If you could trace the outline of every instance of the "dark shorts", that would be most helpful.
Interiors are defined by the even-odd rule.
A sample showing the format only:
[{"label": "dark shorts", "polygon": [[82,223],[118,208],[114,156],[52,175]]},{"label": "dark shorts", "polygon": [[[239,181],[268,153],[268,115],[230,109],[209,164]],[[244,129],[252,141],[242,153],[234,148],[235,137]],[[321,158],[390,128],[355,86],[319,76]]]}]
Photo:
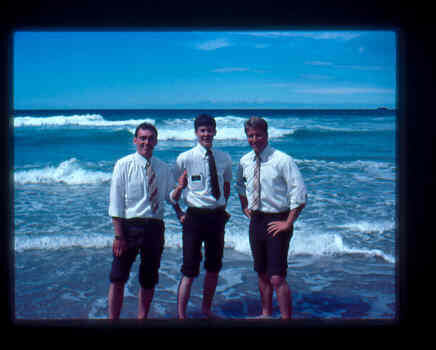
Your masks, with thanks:
[{"label": "dark shorts", "polygon": [[183,226],[183,262],[181,272],[188,277],[195,277],[199,275],[200,269],[200,263],[202,259],[201,249],[203,241],[205,248],[205,257],[204,268],[210,272],[219,272],[222,267],[222,261],[224,246],[224,238],[226,218],[226,213],[224,209],[219,209],[214,211],[202,209],[188,208],[186,217]]},{"label": "dark shorts", "polygon": [[151,219],[145,219],[145,221],[125,221],[123,224],[123,230],[127,240],[128,248],[120,257],[113,255],[112,269],[110,275],[110,283],[118,282],[127,283],[132,265],[139,252],[141,259],[139,270],[139,282],[142,288],[147,289],[151,289],[158,283],[159,277],[158,273],[162,254],[164,246],[164,236],[165,226],[163,220]]},{"label": "dark shorts", "polygon": [[273,238],[272,235],[267,234],[267,226],[269,222],[286,220],[288,216],[289,212],[283,212],[285,213],[273,214],[253,214],[250,221],[249,233],[250,243],[254,261],[254,270],[260,274],[266,274],[270,277],[274,275],[285,277],[287,273],[287,269],[288,265],[287,261],[289,245],[292,236],[293,230],[285,232],[281,232]]}]

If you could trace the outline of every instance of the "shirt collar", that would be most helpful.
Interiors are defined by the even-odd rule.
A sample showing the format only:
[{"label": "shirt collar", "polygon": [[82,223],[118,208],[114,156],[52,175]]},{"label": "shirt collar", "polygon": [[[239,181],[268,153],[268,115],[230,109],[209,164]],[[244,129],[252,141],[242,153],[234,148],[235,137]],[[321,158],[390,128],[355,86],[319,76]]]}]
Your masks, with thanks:
[{"label": "shirt collar", "polygon": [[[140,166],[145,167],[146,167],[148,160],[137,152],[135,154],[135,159]],[[153,162],[153,157],[151,157],[150,161]]]},{"label": "shirt collar", "polygon": [[[201,155],[205,157],[206,157],[206,155],[208,150],[202,145],[198,142],[196,148],[198,152],[200,152]],[[213,148],[211,148],[212,154],[213,152]]]},{"label": "shirt collar", "polygon": [[[273,152],[273,148],[268,144],[266,146],[260,154],[260,157],[261,161],[266,161],[271,153]],[[256,154],[253,150],[253,161],[257,160],[256,159]]]}]

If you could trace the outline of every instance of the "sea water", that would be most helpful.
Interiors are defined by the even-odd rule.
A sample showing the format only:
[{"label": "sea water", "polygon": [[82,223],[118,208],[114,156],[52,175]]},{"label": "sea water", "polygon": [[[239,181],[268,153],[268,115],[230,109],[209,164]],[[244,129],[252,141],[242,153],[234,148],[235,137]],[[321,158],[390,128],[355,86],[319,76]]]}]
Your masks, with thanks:
[{"label": "sea water", "polygon": [[[396,111],[378,110],[88,110],[39,111],[21,110],[10,117],[13,128],[13,225],[12,236],[15,271],[15,315],[17,319],[32,319],[107,318],[107,297],[112,256],[113,227],[108,212],[110,180],[116,160],[136,150],[133,142],[134,130],[143,120],[152,123],[158,128],[158,143],[153,154],[173,166],[178,154],[196,145],[194,118],[201,112],[208,112],[215,117],[218,127],[213,146],[229,153],[233,163],[232,191],[227,209],[232,216],[226,227],[224,258],[213,309],[220,317],[242,319],[260,314],[260,305],[256,274],[253,270],[248,237],[248,220],[242,213],[234,184],[239,160],[249,149],[242,123],[252,115],[264,116],[269,126],[269,141],[272,146],[289,154],[294,158],[302,174],[308,190],[308,203],[296,224],[289,251],[287,280],[292,290],[293,313],[294,319],[395,319],[396,212]],[[161,263],[160,276],[149,316],[153,318],[176,318],[176,297],[182,259],[181,227],[171,207],[166,203],[165,248]],[[139,257],[133,266],[126,289],[121,318],[135,318],[137,313],[138,277]],[[188,308],[188,315],[195,318],[200,316],[204,267],[194,284]],[[274,317],[279,317],[279,309],[274,296]]]}]

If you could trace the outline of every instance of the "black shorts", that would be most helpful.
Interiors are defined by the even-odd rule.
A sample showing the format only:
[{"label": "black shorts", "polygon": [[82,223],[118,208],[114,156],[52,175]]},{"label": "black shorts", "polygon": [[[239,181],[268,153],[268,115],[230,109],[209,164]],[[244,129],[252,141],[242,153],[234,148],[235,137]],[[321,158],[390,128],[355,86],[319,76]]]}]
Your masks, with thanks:
[{"label": "black shorts", "polygon": [[249,230],[250,246],[252,251],[254,262],[254,270],[260,274],[266,274],[270,277],[274,275],[285,277],[287,273],[287,269],[288,265],[287,260],[289,245],[292,236],[293,230],[285,232],[280,232],[277,236],[273,237],[267,233],[268,222],[277,221],[282,221],[287,219],[289,212],[283,212],[285,213],[271,214],[253,213],[250,222]]},{"label": "black shorts", "polygon": [[180,271],[187,277],[195,277],[199,275],[200,267],[200,263],[202,259],[201,248],[203,241],[205,245],[205,257],[204,268],[210,272],[219,272],[222,267],[222,261],[224,246],[224,242],[225,224],[227,220],[227,214],[224,209],[211,210],[191,208],[188,208],[183,227],[183,263]]},{"label": "black shorts", "polygon": [[139,252],[141,259],[139,270],[139,282],[142,288],[147,289],[151,289],[158,283],[159,277],[158,273],[161,258],[164,247],[164,236],[165,226],[163,220],[151,219],[143,220],[127,220],[123,222],[123,231],[127,241],[128,249],[118,257],[113,254],[113,258],[112,267],[110,275],[110,283],[118,282],[127,283],[132,265]]}]

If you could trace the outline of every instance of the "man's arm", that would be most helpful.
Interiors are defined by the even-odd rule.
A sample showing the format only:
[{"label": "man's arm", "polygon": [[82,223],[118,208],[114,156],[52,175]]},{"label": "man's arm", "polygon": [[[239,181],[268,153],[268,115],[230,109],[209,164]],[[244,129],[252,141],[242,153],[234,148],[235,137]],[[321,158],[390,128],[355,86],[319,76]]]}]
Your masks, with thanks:
[{"label": "man's arm", "polygon": [[301,204],[300,206],[291,210],[286,220],[282,221],[275,221],[268,224],[267,232],[273,236],[274,237],[281,232],[286,231],[290,231],[298,217],[305,206],[305,204]]},{"label": "man's arm", "polygon": [[178,183],[176,188],[172,191],[170,195],[172,200],[175,202],[176,202],[179,200],[183,190],[187,185],[187,172],[185,169],[184,171],[180,177],[178,179]]},{"label": "man's arm", "polygon": [[224,182],[223,188],[224,190],[224,195],[226,203],[227,205],[227,202],[230,196],[230,190],[231,192],[230,186],[230,182]]},{"label": "man's arm", "polygon": [[241,209],[245,215],[249,218],[251,217],[251,210],[248,209],[248,200],[246,196],[239,194],[239,197],[241,205]]},{"label": "man's arm", "polygon": [[116,217],[112,217],[112,221],[114,228],[115,235],[113,245],[113,251],[116,256],[121,256],[123,252],[127,249],[127,244],[125,239],[125,235],[123,229],[123,218]]}]

